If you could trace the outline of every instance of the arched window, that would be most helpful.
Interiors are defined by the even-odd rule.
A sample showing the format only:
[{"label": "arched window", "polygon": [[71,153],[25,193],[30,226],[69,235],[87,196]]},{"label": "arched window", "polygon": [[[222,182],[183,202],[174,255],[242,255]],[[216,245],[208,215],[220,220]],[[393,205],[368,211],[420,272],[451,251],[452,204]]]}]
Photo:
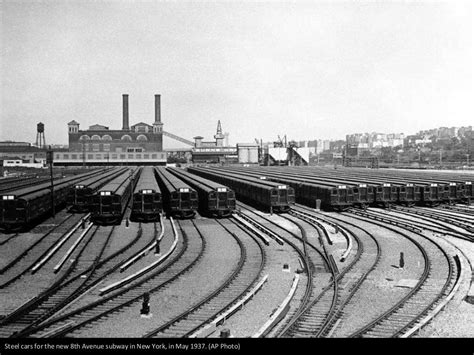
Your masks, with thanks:
[{"label": "arched window", "polygon": [[87,135],[82,135],[80,138],[80,140],[90,140],[90,137]]},{"label": "arched window", "polygon": [[121,138],[121,140],[126,141],[132,141],[132,140],[131,136],[127,135],[123,135]]},{"label": "arched window", "polygon": [[100,140],[101,139],[99,135],[92,135],[91,140]]},{"label": "arched window", "polygon": [[146,136],[144,135],[140,135],[137,137],[137,141],[146,141],[148,140]]},{"label": "arched window", "polygon": [[109,135],[103,135],[102,138],[102,140],[108,140],[106,141],[112,140],[112,137]]}]

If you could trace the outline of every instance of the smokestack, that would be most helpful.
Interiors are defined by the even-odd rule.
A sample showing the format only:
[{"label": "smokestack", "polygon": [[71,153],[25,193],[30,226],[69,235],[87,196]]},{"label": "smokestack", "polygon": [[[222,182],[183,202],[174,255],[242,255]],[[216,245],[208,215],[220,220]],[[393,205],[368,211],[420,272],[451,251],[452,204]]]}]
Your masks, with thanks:
[{"label": "smokestack", "polygon": [[123,125],[122,130],[129,130],[129,115],[128,94],[123,94]]},{"label": "smokestack", "polygon": [[161,123],[161,103],[160,99],[161,99],[160,95],[155,95],[155,123]]}]

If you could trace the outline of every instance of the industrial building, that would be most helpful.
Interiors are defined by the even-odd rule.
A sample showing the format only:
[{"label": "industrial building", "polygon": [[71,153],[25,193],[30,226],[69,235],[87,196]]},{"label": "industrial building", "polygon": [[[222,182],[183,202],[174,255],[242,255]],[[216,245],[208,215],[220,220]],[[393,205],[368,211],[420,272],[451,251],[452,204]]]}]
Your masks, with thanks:
[{"label": "industrial building", "polygon": [[199,136],[194,137],[194,147],[192,150],[192,159],[193,163],[236,163],[238,159],[237,147],[228,146],[224,146],[224,140],[226,136],[223,134],[220,119],[218,122],[216,135],[214,135],[215,141],[203,141],[203,137]]},{"label": "industrial building", "polygon": [[28,164],[39,163],[43,163],[46,159],[46,151],[37,147],[33,146],[29,143],[25,142],[4,141],[0,143],[0,158],[3,160],[20,160],[24,163],[30,163]]},{"label": "industrial building", "polygon": [[54,152],[54,165],[70,166],[124,165],[166,165],[166,154],[163,150],[163,124],[161,120],[161,95],[155,95],[155,115],[153,124],[140,122],[131,126],[129,124],[129,96],[125,93],[122,98],[123,113],[121,130],[114,130],[99,124],[92,125],[86,130],[81,130],[79,123],[74,120],[68,123],[69,152]]},{"label": "industrial building", "polygon": [[242,164],[258,164],[259,162],[259,147],[257,144],[253,143],[238,143],[237,145],[238,157],[238,162]]},{"label": "industrial building", "polygon": [[[130,126],[129,107],[129,95],[122,94],[122,129],[113,129],[101,124],[94,124],[85,129],[80,129],[80,123],[75,120],[68,122],[68,149],[54,149],[53,162],[54,166],[102,166],[125,165],[165,165],[168,158],[176,158],[197,164],[227,164],[231,163],[254,164],[258,163],[259,155],[259,144],[245,144],[241,143],[236,146],[228,146],[228,133],[223,133],[220,119],[217,124],[217,130],[213,141],[204,141],[202,136],[194,136],[194,142],[165,131],[161,119],[161,95],[155,95],[155,115],[153,124],[140,122]],[[36,142],[44,148],[33,147],[30,143],[12,142],[0,142],[0,157],[12,159],[22,159],[24,163],[44,163],[46,159],[46,149],[44,137],[44,125],[39,122]],[[163,142],[163,135],[167,136],[190,146],[190,148],[168,149],[164,151]]]}]

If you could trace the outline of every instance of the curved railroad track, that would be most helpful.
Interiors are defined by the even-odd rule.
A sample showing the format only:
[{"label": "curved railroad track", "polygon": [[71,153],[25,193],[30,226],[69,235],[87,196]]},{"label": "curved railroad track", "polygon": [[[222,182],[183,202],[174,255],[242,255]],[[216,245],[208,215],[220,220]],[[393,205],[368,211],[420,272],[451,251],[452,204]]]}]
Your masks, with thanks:
[{"label": "curved railroad track", "polygon": [[[176,248],[170,255],[169,259],[164,260],[159,267],[142,275],[137,276],[136,280],[103,297],[96,301],[67,313],[49,320],[36,329],[32,337],[83,337],[86,330],[94,324],[99,323],[129,307],[139,307],[145,293],[156,296],[189,271],[201,260],[205,250],[205,240],[197,233],[193,233],[189,225],[191,221],[180,221],[179,225],[182,235],[180,239],[176,233]],[[166,230],[173,230],[172,226]]]},{"label": "curved railroad track", "polygon": [[467,214],[465,215],[473,216],[474,214],[474,209],[467,206],[455,205],[441,205],[436,208],[436,209],[443,210],[452,211],[458,213]]},{"label": "curved railroad track", "polygon": [[[69,215],[59,223],[46,232],[43,236],[39,238],[33,243],[27,247],[14,259],[0,269],[0,290],[5,288],[19,279],[30,271],[32,267],[48,254],[55,244],[58,239],[60,239],[76,226],[79,221],[86,215],[82,214],[79,214],[77,215]],[[54,232],[59,229],[66,229],[59,238]]]},{"label": "curved railroad track", "polygon": [[[85,239],[74,261],[67,269],[62,277],[58,280],[47,290],[27,304],[22,307],[11,314],[7,315],[0,323],[0,334],[6,337],[21,335],[26,329],[33,326],[58,309],[62,302],[83,285],[93,273],[85,274],[86,270],[92,265],[93,272],[113,232],[113,227],[104,234],[98,232],[100,228],[96,227]],[[65,278],[74,273],[83,273],[87,276],[84,278],[75,278],[66,283]],[[90,255],[97,255],[91,260]],[[94,252],[99,249],[99,254]],[[96,237],[97,232],[100,237]]]},{"label": "curved railroad track", "polygon": [[113,233],[117,231],[117,227],[104,227],[94,226],[92,231],[76,256],[70,255],[74,262],[52,286],[22,307],[6,317],[2,322],[17,322],[24,324],[24,319],[30,320],[28,326],[20,331],[16,336],[26,336],[36,329],[40,323],[53,316],[66,306],[99,283],[106,277],[118,269],[123,262],[138,250],[141,250],[156,239],[156,230],[150,226],[144,235],[150,235],[149,239],[143,237],[143,230],[140,224],[134,238],[108,256],[104,257],[110,239]]},{"label": "curved railroad track", "polygon": [[265,253],[260,243],[253,237],[239,237],[231,230],[236,228],[234,223],[227,220],[216,220],[218,224],[234,238],[238,244],[240,249],[240,258],[237,265],[231,274],[222,285],[206,297],[197,303],[192,305],[189,309],[157,328],[144,335],[144,337],[187,337],[212,320],[222,312],[229,308],[243,296],[257,281],[263,270],[265,263]]},{"label": "curved railroad track", "polygon": [[[256,223],[260,219],[275,226],[288,234],[291,238],[279,235],[287,243],[291,245],[300,255],[307,277],[306,288],[302,300],[296,309],[279,324],[275,326],[275,332],[280,336],[293,337],[308,336],[314,332],[314,327],[302,324],[302,318],[306,310],[314,303],[320,301],[321,309],[329,310],[333,302],[330,293],[323,290],[328,289],[332,289],[337,287],[334,282],[334,274],[331,268],[330,263],[323,251],[312,243],[308,241],[307,233],[304,227],[294,220],[288,219],[288,220],[298,226],[301,232],[301,237],[268,218],[254,212],[243,204],[238,205],[256,217]],[[327,276],[322,280],[322,276],[320,271],[324,271]],[[320,287],[321,281],[329,286],[324,287]],[[296,245],[295,240],[301,243],[301,246]],[[322,299],[329,297],[329,303]],[[331,294],[334,296],[338,292]],[[317,230],[320,239],[319,231]]]},{"label": "curved railroad track", "polygon": [[422,254],[425,261],[422,275],[416,284],[409,293],[393,306],[385,312],[362,328],[354,332],[350,337],[397,337],[415,325],[423,316],[437,305],[442,298],[446,296],[453,287],[459,273],[456,269],[454,260],[436,243],[432,240],[415,231],[409,231],[422,238],[415,238],[397,229],[393,228],[374,220],[371,216],[370,212],[365,212],[365,218],[360,216],[355,216],[350,212],[352,218],[363,220],[365,221],[370,220],[372,224],[385,228],[410,240],[418,249]]},{"label": "curved railroad track", "polygon": [[[319,233],[319,240],[322,248],[321,255],[328,266],[331,277],[328,285],[299,312],[297,316],[283,330],[280,334],[281,337],[309,337],[314,336],[317,331],[321,328],[328,318],[335,310],[337,302],[339,290],[339,285],[337,281],[337,274],[335,269],[329,259],[329,255],[323,242],[322,241],[320,228],[310,222],[304,221],[307,223]],[[302,223],[285,216],[280,216],[294,223],[300,230],[303,237],[308,245],[313,245],[307,241],[306,229]]]},{"label": "curved railroad track", "polygon": [[[318,296],[320,289],[314,287],[316,274],[313,271],[318,268],[325,270],[329,270],[329,265],[325,264],[320,251],[312,247],[307,247],[305,238],[299,236],[286,228],[266,217],[262,215],[255,213],[254,210],[239,202],[239,207],[244,209],[253,215],[246,215],[254,226],[266,228],[265,224],[270,224],[278,230],[283,232],[284,234],[277,233],[279,238],[292,247],[299,256],[302,269],[304,273],[306,280],[302,280],[305,284],[303,296],[296,307],[291,307],[289,312],[283,320],[273,326],[273,328],[268,330],[267,334],[273,333],[277,334],[281,333],[281,328],[294,323],[298,316],[311,300]],[[307,253],[308,250],[312,250],[311,254]],[[329,277],[327,277],[326,282],[329,282]],[[314,257],[317,255],[316,260]]]},{"label": "curved railroad track", "polygon": [[[473,234],[468,231],[464,232],[452,227],[450,223],[441,221],[441,222],[435,217],[412,212],[413,211],[395,208],[391,211],[376,209],[370,209],[371,213],[380,215],[386,221],[393,221],[389,223],[401,226],[406,226],[411,225],[413,230],[422,228],[434,232],[448,235],[470,241],[474,240]],[[393,213],[405,215],[416,218],[416,220],[404,219],[402,220]]]},{"label": "curved railroad track", "polygon": [[394,208],[396,211],[400,211],[415,214],[419,216],[423,216],[452,225],[465,230],[470,233],[474,232],[472,217],[467,217],[453,216],[446,213],[433,211],[432,209],[418,208],[404,208],[398,206]]},{"label": "curved railroad track", "polygon": [[[350,234],[349,238],[353,238],[357,246],[357,250],[351,262],[343,268],[341,272],[336,275],[335,279],[338,285],[337,291],[334,304],[331,310],[316,330],[313,336],[318,337],[329,337],[340,322],[344,321],[344,308],[351,300],[371,272],[375,270],[381,258],[381,248],[375,236],[354,224],[345,221],[343,226],[340,219],[332,218],[336,220],[340,230]],[[323,222],[328,223],[326,216],[316,216],[305,210],[296,207],[292,209],[301,219],[309,220],[314,223],[315,218]],[[359,235],[347,229],[348,226],[359,230]],[[322,225],[318,227],[324,228]]]}]

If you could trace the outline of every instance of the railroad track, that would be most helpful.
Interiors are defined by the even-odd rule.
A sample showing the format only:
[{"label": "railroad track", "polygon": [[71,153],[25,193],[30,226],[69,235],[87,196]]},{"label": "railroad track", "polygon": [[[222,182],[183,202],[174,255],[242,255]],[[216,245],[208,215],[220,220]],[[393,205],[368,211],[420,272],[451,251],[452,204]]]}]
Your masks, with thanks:
[{"label": "railroad track", "polygon": [[31,270],[34,265],[47,255],[58,239],[58,236],[54,233],[59,229],[65,228],[65,231],[59,239],[68,233],[84,216],[83,214],[79,215],[69,215],[58,224],[49,229],[43,236],[39,238],[33,243],[22,251],[16,258],[3,267],[0,271],[1,278],[0,285],[0,291],[9,285],[17,280]]},{"label": "railroad track", "polygon": [[[307,231],[301,224],[294,220],[280,215],[296,225],[301,230],[301,237],[292,232],[273,221],[265,217],[255,213],[251,210],[241,205],[246,210],[259,218],[271,223],[284,231],[292,237],[301,243],[301,248],[288,238],[281,236],[288,244],[292,245],[295,250],[298,250],[304,262],[308,280],[305,292],[301,303],[291,316],[287,318],[285,322],[279,326],[278,336],[287,337],[296,337],[309,336],[314,333],[314,329],[317,328],[316,322],[325,319],[325,315],[321,317],[321,313],[326,314],[330,312],[335,301],[335,295],[337,295],[337,285],[334,281],[335,274],[327,257],[325,252],[308,240]],[[315,318],[311,319],[308,315],[308,311],[311,307],[318,310],[320,314]],[[318,238],[322,246],[321,232],[317,228]],[[323,281],[326,287],[319,287]],[[322,271],[326,277],[322,277]]]},{"label": "railroad track", "polygon": [[[474,218],[474,214],[470,214],[444,209],[430,209],[426,211],[434,214],[438,214],[441,216],[455,220],[462,224],[463,223],[468,226],[472,226],[473,224]],[[422,210],[426,210],[427,209],[422,208]],[[474,229],[471,230],[474,232]]]},{"label": "railroad track", "polygon": [[[372,215],[372,219],[377,219],[382,222],[420,233],[424,230],[460,238],[465,240],[472,241],[472,234],[462,232],[442,222],[441,223],[428,217],[419,215],[404,211],[398,210],[390,210],[392,211],[377,209],[370,209],[369,211]],[[366,212],[356,209],[350,209],[349,211],[354,214],[364,216]],[[415,220],[405,219],[401,219],[394,214],[403,214],[417,219]]]},{"label": "railroad track", "polygon": [[462,217],[450,216],[444,213],[435,212],[431,210],[418,208],[405,208],[397,206],[398,207],[394,207],[395,210],[400,211],[406,212],[414,214],[421,216],[425,216],[435,220],[444,222],[450,225],[453,225],[459,228],[461,228],[471,233],[474,232],[474,226],[473,228],[472,218],[467,219]]},{"label": "railroad track", "polygon": [[[368,219],[374,224],[390,230],[410,240],[417,248],[422,253],[424,261],[424,268],[423,273],[420,279],[410,292],[392,307],[362,328],[354,332],[350,337],[397,337],[416,325],[418,321],[429,313],[449,292],[454,286],[458,279],[460,271],[456,269],[455,262],[439,245],[432,240],[427,238],[420,233],[411,230],[410,232],[422,238],[414,238],[405,233],[374,220],[369,212],[365,212],[365,218],[355,215],[349,211],[353,218],[366,221]],[[436,263],[431,261],[436,259]]]},{"label": "railroad track", "polygon": [[437,207],[437,209],[444,210],[452,211],[454,212],[466,214],[471,216],[474,215],[474,209],[473,209],[469,207],[462,207],[458,205],[452,206],[454,205],[441,205]]},{"label": "railroad track", "polygon": [[252,237],[239,237],[231,230],[236,228],[234,223],[227,220],[216,220],[219,225],[236,240],[240,248],[240,259],[234,270],[221,286],[202,300],[192,306],[187,310],[158,328],[144,335],[144,337],[187,337],[212,320],[234,304],[244,295],[246,294],[257,281],[263,270],[265,263],[265,254],[263,248],[259,242]]},{"label": "railroad track", "polygon": [[[376,269],[381,257],[381,249],[379,244],[374,235],[351,223],[344,221],[344,227],[340,226],[341,220],[336,218],[332,218],[338,223],[340,229],[350,234],[350,237],[354,239],[357,246],[357,250],[352,261],[339,273],[336,274],[335,279],[338,285],[334,306],[329,314],[319,326],[313,336],[318,337],[330,337],[339,323],[344,322],[345,317],[344,313],[344,309],[352,299],[370,273]],[[293,212],[301,218],[313,222],[315,218],[328,224],[327,216],[316,216],[306,210],[294,207]],[[346,225],[359,230],[359,237],[356,233],[348,231]],[[352,272],[352,271],[356,272],[356,278]],[[317,311],[315,316],[318,317]]]},{"label": "railroad track", "polygon": [[[430,255],[433,250],[439,255],[435,255],[434,259],[444,261],[444,269],[442,263],[436,263],[430,269],[430,274],[426,283],[421,284],[421,292],[416,296],[422,300],[419,304],[416,298],[410,298],[410,294],[416,294],[416,289],[412,290],[407,296],[393,307],[372,322],[376,325],[392,313],[396,322],[393,328],[395,329],[397,325],[405,323],[405,326],[393,332],[392,335],[388,335],[390,332],[383,333],[378,335],[383,337],[392,336],[399,336],[410,329],[416,329],[417,325],[421,318],[428,314],[428,318],[431,317],[430,311],[437,306],[448,292],[450,290],[454,288],[460,274],[460,270],[454,271],[455,268],[453,258],[449,257],[439,245],[433,240],[420,235],[422,238],[423,246],[427,245],[430,249]],[[434,289],[429,290],[430,284],[435,284],[440,279],[439,275],[445,270],[446,281],[443,286],[439,285],[437,294]],[[403,318],[403,306],[412,308],[405,308],[405,310],[416,312],[417,309],[420,312],[415,316],[407,317],[399,323],[396,317],[400,314]],[[379,329],[374,326],[374,333],[364,333],[364,328],[359,331],[351,335],[354,336],[374,336]],[[399,232],[386,225],[361,218],[360,220],[376,224],[379,226],[387,228],[395,232]],[[390,330],[390,318],[384,323],[380,323],[380,327],[386,327],[385,331]],[[305,206],[298,206],[298,209],[306,210],[309,213],[315,213],[315,211]],[[332,219],[340,220],[340,218],[334,217],[330,217],[324,214],[324,217]],[[428,306],[429,296],[432,295],[431,302]],[[371,331],[368,327],[365,331]],[[358,218],[352,215],[351,218]],[[408,302],[405,305],[404,300]],[[406,222],[406,219],[401,220]],[[420,281],[417,286],[420,286]]]},{"label": "railroad track", "polygon": [[[451,208],[453,209],[446,208],[442,208],[440,205],[438,208],[434,208],[428,209],[433,212],[446,214],[448,216],[452,216],[457,218],[461,218],[463,220],[471,220],[474,215],[474,209],[468,209],[470,208],[462,209]],[[444,207],[448,207],[443,205],[442,205]]]},{"label": "railroad track", "polygon": [[113,292],[106,294],[96,301],[67,313],[51,319],[41,325],[32,332],[31,337],[83,337],[87,330],[95,324],[100,323],[129,307],[139,307],[145,293],[157,297],[181,277],[190,271],[202,258],[206,245],[205,241],[197,232],[193,233],[189,225],[192,221],[180,221],[179,226],[183,238],[180,238],[172,226],[167,229],[175,231],[174,236],[177,248],[171,252],[170,257],[145,274],[139,274],[129,283]]},{"label": "railroad track", "polygon": [[15,238],[19,236],[19,233],[15,233],[10,236],[5,238],[4,240],[0,241],[0,246],[3,246],[4,245]]},{"label": "railroad track", "polygon": [[[79,216],[72,218],[69,216],[65,220],[45,233],[42,237],[38,238],[34,244],[29,246],[21,253],[21,257],[17,259],[15,263],[9,262],[8,269],[1,274],[0,280],[0,298],[2,318],[4,318],[23,303],[27,302],[47,288],[54,282],[57,277],[52,272],[47,274],[43,273],[39,278],[33,275],[44,266],[47,260],[53,259],[57,255],[63,244],[68,243],[72,240],[81,223],[71,224],[72,222],[76,222]],[[32,284],[37,285],[37,289],[27,288],[27,290],[16,297],[11,296],[17,294],[19,289],[22,290],[25,284]]]},{"label": "railroad track", "polygon": [[[335,268],[329,258],[329,255],[322,240],[320,230],[313,224],[306,222],[318,231],[320,241],[322,248],[321,255],[324,261],[328,266],[331,277],[328,285],[301,310],[291,323],[286,326],[280,334],[281,337],[312,337],[323,325],[331,314],[335,311],[339,290],[339,285],[337,281],[337,273]],[[295,224],[301,231],[303,238],[307,240],[306,234],[306,230],[303,225],[299,222],[283,216],[280,216]]]},{"label": "railroad track", "polygon": [[[320,250],[311,245],[306,247],[306,240],[303,236],[301,237],[284,227],[264,216],[256,213],[250,208],[239,202],[238,206],[251,214],[246,214],[248,219],[254,226],[263,231],[269,229],[264,225],[269,224],[284,232],[283,234],[274,232],[286,243],[292,247],[299,256],[303,272],[306,276],[304,292],[298,305],[294,307],[290,307],[290,311],[282,322],[274,325],[273,329],[268,329],[266,334],[274,333],[280,335],[282,327],[289,327],[296,321],[299,315],[310,302],[319,295],[320,289],[315,289],[314,284],[318,284],[315,280],[316,275],[314,272],[316,268],[323,270],[329,270],[329,265],[325,263]],[[329,275],[325,281],[329,284]],[[308,249],[313,252],[308,253]],[[320,277],[317,281],[321,281]]]},{"label": "railroad track", "polygon": [[[446,222],[441,222],[432,216],[428,218],[428,216],[410,212],[410,210],[393,209],[393,212],[417,218],[416,221],[407,219],[401,220],[398,218],[391,212],[384,210],[370,210],[371,213],[380,215],[381,221],[383,221],[409,229],[420,232],[424,229],[436,233],[448,235],[470,241],[474,240],[472,233],[460,231],[450,226],[450,224]],[[351,210],[355,213],[360,213],[353,210]]]},{"label": "railroad track", "polygon": [[[41,321],[45,316],[55,311],[65,298],[69,297],[73,292],[82,286],[85,280],[81,278],[75,278],[73,282],[66,282],[62,284],[66,277],[74,272],[79,273],[84,273],[91,265],[95,268],[113,232],[113,227],[104,235],[99,232],[98,226],[93,232],[88,234],[75,260],[68,269],[63,277],[54,283],[52,287],[31,302],[11,314],[7,315],[0,324],[0,334],[4,337],[17,336],[25,330]],[[99,248],[100,252],[98,254],[93,252]],[[86,280],[90,277],[92,273],[86,276]],[[90,255],[97,255],[91,258]]]},{"label": "railroad track", "polygon": [[[331,275],[332,281],[316,295],[313,295],[310,302],[307,302],[284,328],[280,331],[278,336],[285,337],[297,337],[324,336],[331,332],[332,327],[337,324],[337,320],[343,317],[342,307],[348,303],[369,272],[373,270],[380,257],[379,246],[374,238],[370,235],[371,245],[378,251],[374,254],[370,253],[365,253],[363,259],[361,255],[363,251],[362,247],[358,248],[357,254],[352,262],[338,275],[333,268]],[[323,239],[320,235],[327,233],[324,227],[315,221],[314,217],[306,212],[294,211],[294,214],[303,219],[318,231],[320,243],[324,246]],[[348,272],[357,264],[359,268],[364,263],[369,265],[365,267],[366,271],[362,276],[354,280],[352,276]],[[306,241],[306,229],[299,223],[289,218],[281,216],[296,224],[302,232],[303,238]],[[357,236],[353,236],[359,246],[361,242]],[[325,260],[328,265],[332,264],[326,256]],[[344,281],[342,290],[339,286],[340,281]]]},{"label": "railroad track", "polygon": [[[30,320],[28,326],[21,330],[19,335],[24,336],[28,334],[44,321],[54,315],[87,291],[94,287],[106,277],[118,269],[123,262],[138,249],[141,250],[143,244],[148,245],[156,238],[156,229],[154,234],[152,225],[147,232],[151,237],[151,241],[141,235],[144,233],[140,224],[138,230],[134,238],[125,245],[108,256],[104,257],[106,248],[114,231],[117,231],[116,227],[103,227],[95,226],[87,238],[89,238],[76,257],[72,254],[68,257],[75,261],[51,287],[34,299],[18,309],[6,318],[23,324],[23,318]],[[89,239],[93,239],[91,244]]]},{"label": "railroad track", "polygon": [[[15,190],[19,190],[19,189],[27,187],[50,181],[49,177],[46,178],[35,178],[28,180],[19,182],[18,184],[11,184],[11,183],[6,186],[2,186],[6,184],[1,184],[0,187],[0,194]],[[58,176],[55,177],[58,178]]]}]

